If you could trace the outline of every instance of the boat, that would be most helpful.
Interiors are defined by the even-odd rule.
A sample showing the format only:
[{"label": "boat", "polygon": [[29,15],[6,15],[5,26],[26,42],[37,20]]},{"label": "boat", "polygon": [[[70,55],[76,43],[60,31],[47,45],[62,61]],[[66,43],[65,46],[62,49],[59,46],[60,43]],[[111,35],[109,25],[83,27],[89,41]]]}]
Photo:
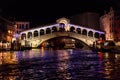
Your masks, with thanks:
[{"label": "boat", "polygon": [[96,44],[94,48],[92,49],[96,51],[109,52],[114,51],[116,47],[115,42],[111,40],[106,40],[101,42],[97,41],[96,40]]}]

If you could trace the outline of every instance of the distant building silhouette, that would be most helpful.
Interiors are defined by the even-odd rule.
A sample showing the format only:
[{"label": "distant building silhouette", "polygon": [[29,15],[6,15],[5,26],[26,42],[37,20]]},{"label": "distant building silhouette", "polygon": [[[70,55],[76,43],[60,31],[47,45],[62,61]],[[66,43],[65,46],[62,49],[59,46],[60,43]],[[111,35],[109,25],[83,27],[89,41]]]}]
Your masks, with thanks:
[{"label": "distant building silhouette", "polygon": [[76,24],[78,25],[87,27],[92,28],[98,30],[100,29],[99,20],[99,14],[97,13],[90,12],[86,12],[81,14],[75,15],[70,17],[71,23]]}]

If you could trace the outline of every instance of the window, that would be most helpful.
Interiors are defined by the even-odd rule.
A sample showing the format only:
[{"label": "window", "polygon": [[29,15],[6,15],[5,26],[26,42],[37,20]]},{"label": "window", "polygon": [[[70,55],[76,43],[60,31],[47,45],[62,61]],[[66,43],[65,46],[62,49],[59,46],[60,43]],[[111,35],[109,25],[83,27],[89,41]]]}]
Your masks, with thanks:
[{"label": "window", "polygon": [[24,24],[22,24],[22,29],[24,29]]},{"label": "window", "polygon": [[26,29],[30,28],[29,27],[27,23],[26,25]]}]

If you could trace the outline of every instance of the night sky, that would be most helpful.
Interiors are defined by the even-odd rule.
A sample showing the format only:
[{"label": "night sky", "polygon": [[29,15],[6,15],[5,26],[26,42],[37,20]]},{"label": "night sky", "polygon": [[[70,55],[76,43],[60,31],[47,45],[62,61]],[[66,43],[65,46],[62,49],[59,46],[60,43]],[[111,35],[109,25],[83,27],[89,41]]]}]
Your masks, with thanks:
[{"label": "night sky", "polygon": [[69,18],[69,17],[74,15],[83,13],[84,12],[96,12],[100,14],[100,15],[104,13],[105,10],[109,10],[111,5],[114,8],[112,9],[119,10],[120,8],[120,0],[116,1],[118,0],[1,0],[0,3],[0,14],[3,16],[7,17],[7,18],[15,20],[19,20],[30,21],[33,27],[34,26],[39,25],[48,24],[52,23],[56,21],[56,19],[63,17]]}]

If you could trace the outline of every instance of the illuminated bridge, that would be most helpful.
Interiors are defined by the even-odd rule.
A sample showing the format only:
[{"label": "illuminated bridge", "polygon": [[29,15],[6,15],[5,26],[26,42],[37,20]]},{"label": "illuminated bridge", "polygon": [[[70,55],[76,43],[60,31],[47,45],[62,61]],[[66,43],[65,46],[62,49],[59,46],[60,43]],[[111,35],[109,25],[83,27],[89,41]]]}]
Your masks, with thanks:
[{"label": "illuminated bridge", "polygon": [[79,40],[80,41],[89,46],[93,44],[94,41],[99,39],[100,37],[103,38],[105,37],[105,33],[104,32],[92,29],[81,26],[76,25],[72,24],[69,23],[71,22],[67,19],[65,18],[61,18],[57,20],[56,23],[57,24],[42,26],[40,26],[36,28],[27,30],[22,32],[21,32],[20,36],[21,34],[21,45],[27,47],[37,47],[39,46],[44,42],[54,38],[61,37],[68,37]]}]

